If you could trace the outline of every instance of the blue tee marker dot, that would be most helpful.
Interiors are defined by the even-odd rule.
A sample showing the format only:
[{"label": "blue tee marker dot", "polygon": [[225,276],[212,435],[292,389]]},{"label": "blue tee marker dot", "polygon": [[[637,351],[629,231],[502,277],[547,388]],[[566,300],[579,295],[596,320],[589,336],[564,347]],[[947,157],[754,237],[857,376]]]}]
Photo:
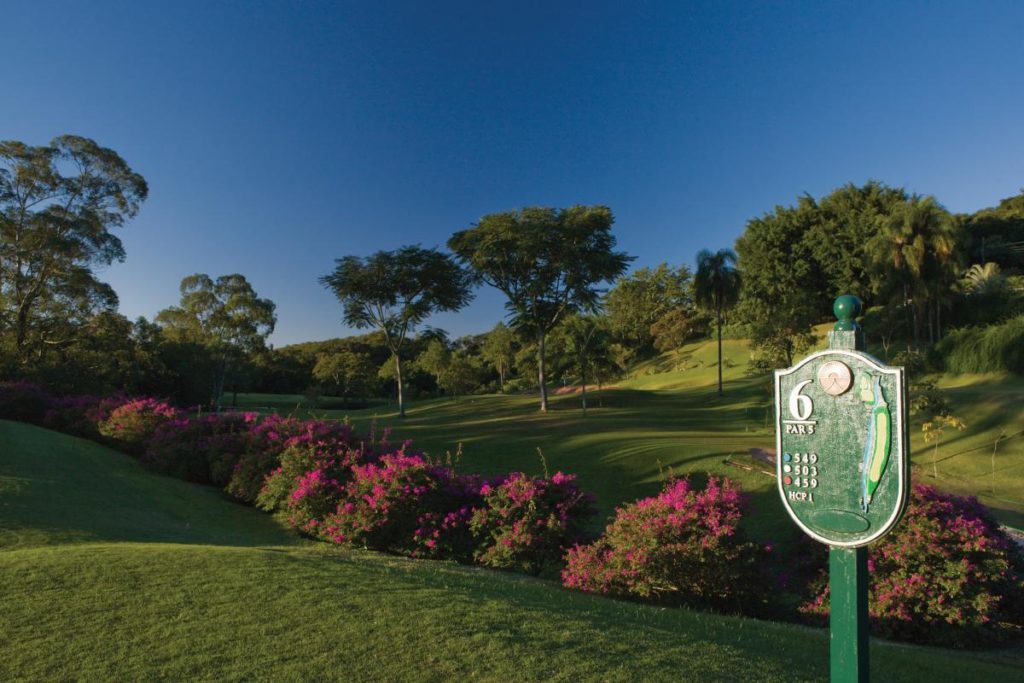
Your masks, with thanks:
[{"label": "blue tee marker dot", "polygon": [[784,453],[784,460],[785,462],[789,462],[792,458],[791,454],[788,453]]}]

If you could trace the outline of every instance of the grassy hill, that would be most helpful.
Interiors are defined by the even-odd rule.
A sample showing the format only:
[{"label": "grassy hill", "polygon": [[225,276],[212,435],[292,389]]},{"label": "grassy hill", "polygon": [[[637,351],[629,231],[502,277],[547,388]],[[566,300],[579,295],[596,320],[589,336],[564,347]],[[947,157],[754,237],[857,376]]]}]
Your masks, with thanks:
[{"label": "grassy hill", "polygon": [[[496,681],[821,680],[827,673],[827,634],[821,630],[623,603],[563,590],[551,583],[498,572],[349,551],[298,540],[260,512],[230,503],[213,490],[149,474],[125,456],[95,444],[22,424],[0,422],[0,583],[4,588],[0,609],[0,680],[491,680]],[[1015,679],[1022,661],[1019,653],[962,653],[873,642],[873,673],[877,681]]]},{"label": "grassy hill", "polygon": [[[745,456],[751,448],[774,448],[769,377],[752,378],[745,375],[750,352],[744,340],[723,340],[725,396],[717,396],[717,348],[713,341],[696,342],[636,366],[627,380],[588,394],[589,413],[583,418],[578,394],[555,395],[548,415],[538,413],[538,399],[532,395],[478,396],[410,402],[405,420],[399,420],[394,406],[357,411],[306,410],[301,396],[242,395],[242,403],[337,418],[347,417],[361,430],[393,428],[392,441],[408,439],[437,457],[463,449],[462,468],[488,474],[517,469],[541,473],[540,448],[549,468],[578,474],[584,487],[596,493],[603,512],[610,513],[615,506],[655,492],[669,468],[678,474],[711,472],[735,478],[752,497],[758,514],[750,521],[753,533],[782,544],[796,532],[778,501],[774,479],[757,471],[757,464]],[[1024,529],[1024,378],[990,375],[986,376],[944,376],[933,378],[947,392],[954,413],[969,425],[966,431],[947,433],[940,444],[937,459],[933,447],[923,442],[920,419],[912,419],[910,428],[915,480],[963,495],[976,495],[1005,523]],[[754,470],[739,469],[736,464],[756,465]],[[992,448],[997,446],[993,473]],[[1000,432],[1008,437],[996,444]]]}]

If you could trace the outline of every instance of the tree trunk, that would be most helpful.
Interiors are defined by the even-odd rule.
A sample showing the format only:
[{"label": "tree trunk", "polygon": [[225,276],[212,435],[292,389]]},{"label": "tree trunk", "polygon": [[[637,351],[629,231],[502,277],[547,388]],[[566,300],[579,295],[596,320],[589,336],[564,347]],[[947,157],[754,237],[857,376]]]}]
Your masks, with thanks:
[{"label": "tree trunk", "polygon": [[538,378],[541,402],[540,408],[541,412],[548,412],[548,400],[545,377],[545,335],[542,330],[538,336]]},{"label": "tree trunk", "polygon": [[404,418],[405,414],[401,362],[400,356],[395,352],[396,372],[397,394],[399,413],[399,418]]},{"label": "tree trunk", "polygon": [[227,368],[227,364],[226,360],[222,360],[218,365],[213,388],[214,407],[218,413],[221,409],[221,403]]},{"label": "tree trunk", "polygon": [[582,412],[584,417],[586,416],[587,412],[586,385],[587,381],[586,371],[586,367],[584,364],[581,369],[582,389]]},{"label": "tree trunk", "polygon": [[912,312],[910,308],[909,295],[907,286],[905,283],[903,287],[904,297],[903,305],[905,309],[907,328],[907,350],[910,351],[911,347],[911,341],[915,338],[914,327],[912,321]]},{"label": "tree trunk", "polygon": [[720,305],[716,307],[717,329],[718,357],[718,395],[723,396],[722,361],[722,324],[721,307]]},{"label": "tree trunk", "polygon": [[502,360],[499,364],[499,379],[500,393],[504,395],[504,383],[505,365]]}]

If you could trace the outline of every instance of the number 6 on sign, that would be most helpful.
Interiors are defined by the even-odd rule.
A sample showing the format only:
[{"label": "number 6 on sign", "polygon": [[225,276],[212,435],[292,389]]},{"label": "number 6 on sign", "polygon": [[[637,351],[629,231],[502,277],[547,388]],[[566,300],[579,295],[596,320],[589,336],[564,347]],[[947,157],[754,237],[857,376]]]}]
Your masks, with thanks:
[{"label": "number 6 on sign", "polygon": [[788,404],[789,412],[794,420],[803,421],[807,421],[813,412],[813,403],[811,398],[801,393],[804,387],[813,382],[813,380],[806,380],[797,384],[793,389],[789,396]]}]

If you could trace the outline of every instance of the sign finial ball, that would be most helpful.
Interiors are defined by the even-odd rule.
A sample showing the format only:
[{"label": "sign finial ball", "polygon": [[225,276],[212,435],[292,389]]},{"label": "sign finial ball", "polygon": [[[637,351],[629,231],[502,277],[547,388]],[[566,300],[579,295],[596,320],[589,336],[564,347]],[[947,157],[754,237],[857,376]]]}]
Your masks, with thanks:
[{"label": "sign finial ball", "polygon": [[854,319],[862,312],[862,304],[859,298],[850,294],[845,294],[836,298],[833,307],[834,314],[838,318],[838,322],[834,325],[836,330],[853,330],[857,329],[857,325]]}]

